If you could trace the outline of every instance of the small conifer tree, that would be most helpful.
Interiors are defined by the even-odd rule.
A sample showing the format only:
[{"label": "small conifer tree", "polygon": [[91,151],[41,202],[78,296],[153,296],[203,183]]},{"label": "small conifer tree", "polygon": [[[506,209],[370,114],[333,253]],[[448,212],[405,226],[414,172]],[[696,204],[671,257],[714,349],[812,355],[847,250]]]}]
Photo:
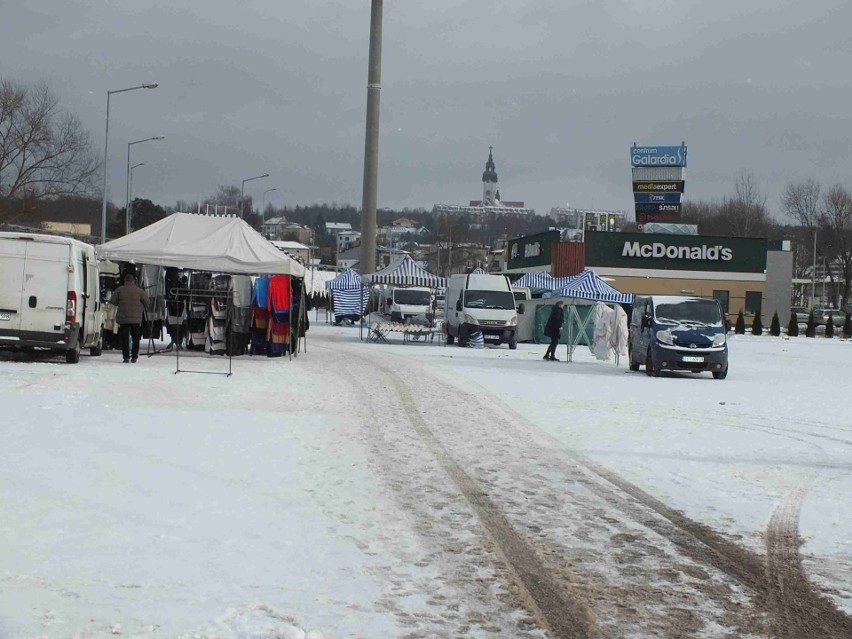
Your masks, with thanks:
[{"label": "small conifer tree", "polygon": [[771,321],[770,331],[770,335],[775,336],[779,336],[781,332],[780,324],[780,320],[777,312],[775,312]]},{"label": "small conifer tree", "polygon": [[735,325],[735,334],[745,334],[745,322],[742,309],[738,314],[737,319]]},{"label": "small conifer tree", "polygon": [[825,334],[825,338],[832,338],[834,335],[834,329],[833,316],[829,315],[826,325]]},{"label": "small conifer tree", "polygon": [[752,334],[757,335],[762,335],[763,331],[763,327],[760,314],[760,311],[755,313],[755,315],[752,324]]},{"label": "small conifer tree", "polygon": [[843,337],[847,339],[852,338],[852,313],[848,312],[845,315],[845,319],[843,327]]},{"label": "small conifer tree", "polygon": [[791,337],[797,337],[799,334],[799,330],[798,319],[796,313],[792,311],[787,330],[787,335]]},{"label": "small conifer tree", "polygon": [[808,318],[806,331],[805,335],[810,338],[814,338],[816,333],[816,324],[813,311],[811,308]]}]

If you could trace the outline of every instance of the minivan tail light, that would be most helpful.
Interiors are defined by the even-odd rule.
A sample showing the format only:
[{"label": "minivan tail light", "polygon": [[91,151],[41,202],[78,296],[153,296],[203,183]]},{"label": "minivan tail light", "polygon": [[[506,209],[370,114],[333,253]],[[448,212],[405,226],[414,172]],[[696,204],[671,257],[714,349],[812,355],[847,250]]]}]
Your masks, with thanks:
[{"label": "minivan tail light", "polygon": [[70,290],[67,294],[66,311],[66,321],[74,323],[76,321],[77,301],[77,297],[76,292]]}]

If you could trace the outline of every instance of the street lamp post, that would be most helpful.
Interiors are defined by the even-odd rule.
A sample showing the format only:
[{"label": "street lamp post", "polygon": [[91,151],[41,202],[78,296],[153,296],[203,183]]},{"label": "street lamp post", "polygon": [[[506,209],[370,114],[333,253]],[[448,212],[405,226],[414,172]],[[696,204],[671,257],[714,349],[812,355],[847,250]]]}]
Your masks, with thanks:
[{"label": "street lamp post", "polygon": [[810,308],[814,309],[815,298],[816,264],[816,255],[817,231],[818,230],[814,229],[814,238],[813,255],[812,276],[812,280],[811,301]]},{"label": "street lamp post", "polygon": [[133,198],[132,194],[133,178],[133,171],[134,169],[145,165],[145,163],[139,163],[130,167],[129,174],[129,186],[128,190],[129,194],[128,199],[129,200],[128,207],[128,217],[127,227],[128,234],[132,228],[132,206]]},{"label": "street lamp post", "polygon": [[262,201],[261,215],[265,217],[266,194],[273,191],[277,191],[279,189],[275,188],[271,188],[269,189],[268,189],[263,192]]},{"label": "street lamp post", "polygon": [[106,228],[107,224],[106,220],[107,212],[107,162],[108,144],[109,122],[110,95],[140,89],[153,89],[158,87],[158,83],[145,83],[141,85],[118,90],[107,91],[106,127],[105,134],[102,188],[102,228],[101,239],[102,243],[106,243]]},{"label": "street lamp post", "polygon": [[127,145],[127,174],[125,218],[126,216],[126,234],[130,234],[130,169],[130,156],[131,146],[137,144],[149,141],[161,140],[165,138],[162,134],[144,139],[130,142]]},{"label": "street lamp post", "polygon": [[252,177],[242,180],[241,188],[240,203],[240,218],[242,219],[244,218],[243,211],[244,187],[246,182],[258,179],[269,177],[269,174],[266,173],[264,174]]}]

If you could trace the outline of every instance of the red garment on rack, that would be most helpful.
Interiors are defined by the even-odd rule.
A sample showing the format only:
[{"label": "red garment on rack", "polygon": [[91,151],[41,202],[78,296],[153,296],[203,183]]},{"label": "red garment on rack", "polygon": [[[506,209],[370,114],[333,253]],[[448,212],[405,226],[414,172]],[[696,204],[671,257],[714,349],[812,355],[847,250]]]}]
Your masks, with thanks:
[{"label": "red garment on rack", "polygon": [[290,276],[282,275],[271,276],[269,283],[268,310],[273,312],[290,311],[290,286],[291,288]]}]

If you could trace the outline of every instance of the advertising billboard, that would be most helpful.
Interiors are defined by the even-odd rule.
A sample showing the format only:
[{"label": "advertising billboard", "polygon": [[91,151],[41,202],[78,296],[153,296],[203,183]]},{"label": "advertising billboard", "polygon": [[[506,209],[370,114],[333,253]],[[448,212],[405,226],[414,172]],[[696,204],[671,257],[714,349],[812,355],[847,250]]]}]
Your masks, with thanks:
[{"label": "advertising billboard", "polygon": [[686,145],[674,146],[639,146],[635,145],[630,149],[631,155],[631,165],[634,167],[687,167],[687,149]]},{"label": "advertising billboard", "polygon": [[586,265],[590,267],[632,268],[639,269],[736,272],[745,273],[764,273],[766,269],[767,251],[767,240],[763,239],[661,234],[587,232],[585,238]]},{"label": "advertising billboard", "polygon": [[650,192],[659,193],[684,193],[685,182],[682,180],[660,181],[650,180],[651,181],[633,179],[633,193],[646,193]]},{"label": "advertising billboard", "polygon": [[511,271],[528,269],[545,266],[550,266],[551,262],[552,245],[560,240],[560,231],[555,230],[542,233],[511,239],[507,245],[508,254],[507,263],[507,270]]}]

